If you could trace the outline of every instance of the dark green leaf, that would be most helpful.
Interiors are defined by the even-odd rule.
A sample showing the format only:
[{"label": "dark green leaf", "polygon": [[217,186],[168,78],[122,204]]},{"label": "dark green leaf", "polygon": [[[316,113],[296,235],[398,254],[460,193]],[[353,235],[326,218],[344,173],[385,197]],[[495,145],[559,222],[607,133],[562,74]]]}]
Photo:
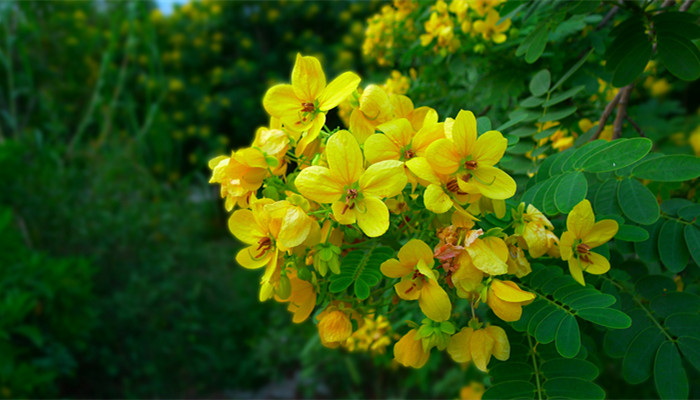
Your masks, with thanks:
[{"label": "dark green leaf", "polygon": [[645,381],[651,376],[653,359],[660,344],[664,341],[664,337],[658,327],[654,326],[647,328],[639,333],[632,341],[627,349],[622,365],[622,371],[624,379],[631,384],[637,384]]},{"label": "dark green leaf", "polygon": [[682,208],[678,210],[678,215],[683,219],[687,221],[694,221],[700,214],[700,204],[694,204],[689,206]]},{"label": "dark green leaf", "polygon": [[661,226],[660,237],[658,244],[659,255],[662,262],[669,270],[676,273],[680,272],[687,266],[689,259],[689,255],[684,238],[684,225],[674,220],[668,220]]},{"label": "dark green leaf", "polygon": [[509,362],[497,364],[493,367],[489,369],[489,375],[494,379],[494,383],[498,383],[510,381],[529,381],[532,377],[533,372],[531,364],[527,364],[518,362]]},{"label": "dark green leaf", "polygon": [[700,371],[700,339],[693,337],[689,337],[686,336],[678,338],[678,344],[681,351],[686,359],[694,366],[696,370]]},{"label": "dark green leaf", "polygon": [[634,245],[635,251],[641,260],[648,262],[652,262],[659,259],[657,242],[660,229],[663,223],[662,219],[652,225],[643,227],[649,233],[649,239],[642,242],[636,242]]},{"label": "dark green leaf", "polygon": [[571,315],[567,315],[562,321],[557,332],[555,346],[560,355],[567,358],[572,358],[577,355],[581,347],[580,332],[576,318]]},{"label": "dark green leaf", "polygon": [[608,146],[602,150],[593,154],[584,161],[581,166],[586,172],[602,172],[613,171],[627,166],[644,157],[651,149],[652,145],[652,141],[647,138],[633,138],[631,139],[619,139],[614,141]]},{"label": "dark green leaf", "polygon": [[[577,149],[575,153],[564,166],[565,169],[577,169],[581,168],[588,158],[612,145],[612,143],[602,139],[598,139],[587,143]],[[574,163],[571,166],[570,163]]]},{"label": "dark green leaf", "polygon": [[698,79],[700,76],[700,53],[694,43],[688,39],[671,32],[665,31],[657,32],[657,48],[659,57],[666,68],[674,75],[682,80],[691,81]]},{"label": "dark green leaf", "polygon": [[535,330],[535,335],[534,335],[538,342],[546,344],[547,343],[551,343],[555,338],[557,330],[563,318],[568,314],[560,308],[555,308],[544,318],[541,321],[537,326]]},{"label": "dark green leaf", "polygon": [[520,102],[520,106],[524,108],[530,108],[537,107],[543,104],[544,100],[544,98],[532,96],[527,98]]},{"label": "dark green leaf", "polygon": [[659,317],[664,318],[676,313],[681,312],[697,313],[700,312],[700,297],[694,294],[683,292],[670,292],[656,298],[650,302],[650,307]]},{"label": "dark green leaf", "polygon": [[689,392],[688,378],[682,364],[678,350],[673,342],[667,341],[660,345],[656,355],[654,366],[654,379],[657,391],[662,399],[687,399]]},{"label": "dark green leaf", "polygon": [[586,197],[588,185],[583,173],[578,171],[565,174],[556,188],[555,199],[554,197],[556,208],[563,213],[568,213],[572,210],[574,206],[581,202]]},{"label": "dark green leaf", "polygon": [[485,391],[482,397],[483,400],[492,399],[534,399],[535,393],[535,387],[532,383],[524,381],[510,381],[493,385]]},{"label": "dark green leaf", "polygon": [[652,54],[652,44],[646,36],[638,38],[641,40],[636,42],[625,50],[623,58],[618,64],[613,75],[612,84],[617,87],[623,87],[633,82],[644,70]]},{"label": "dark green leaf", "polygon": [[544,382],[543,388],[549,398],[555,398],[560,397],[570,399],[605,399],[605,393],[602,388],[587,380],[576,378],[563,377],[559,378],[549,379]]},{"label": "dark green leaf", "polygon": [[551,75],[547,68],[539,71],[534,75],[529,84],[529,89],[533,96],[540,96],[546,93],[549,89],[551,82]]},{"label": "dark green leaf", "polygon": [[574,377],[589,380],[593,380],[598,376],[599,372],[598,368],[593,364],[585,360],[579,359],[567,359],[557,358],[544,362],[541,367],[540,372],[548,379],[559,377]]},{"label": "dark green leaf", "polygon": [[586,61],[590,55],[595,49],[591,49],[591,50],[573,65],[554,85],[551,90],[553,91],[560,87],[563,83],[575,73]]},{"label": "dark green leaf", "polygon": [[563,109],[555,110],[550,110],[543,116],[538,119],[538,122],[543,122],[558,121],[567,117],[571,115],[576,112],[577,108],[576,106],[572,106]]},{"label": "dark green leaf", "polygon": [[619,204],[625,216],[629,219],[639,224],[646,225],[654,223],[659,217],[660,213],[660,209],[655,197],[648,188],[635,179],[625,179],[619,182],[617,197]]},{"label": "dark green leaf", "polygon": [[700,315],[696,313],[675,313],[665,319],[664,324],[672,334],[678,337],[685,336],[691,336],[700,339]]},{"label": "dark green leaf", "polygon": [[696,178],[700,176],[700,157],[680,154],[668,155],[645,161],[636,166],[632,171],[633,176],[642,179],[648,179],[653,181],[668,182],[680,182]]},{"label": "dark green leaf", "polygon": [[630,328],[619,330],[609,330],[606,334],[604,340],[604,348],[606,353],[610,356],[620,358],[624,356],[630,344],[640,332],[653,325],[648,317],[645,310],[636,307],[627,313],[632,318],[632,324]]},{"label": "dark green leaf", "polygon": [[531,43],[527,50],[525,57],[526,62],[530,64],[534,63],[541,55],[543,53],[546,46],[549,33],[549,25],[540,29],[536,30]]},{"label": "dark green leaf", "polygon": [[700,266],[700,228],[694,225],[687,225],[684,229],[684,235],[688,251],[692,255],[693,259],[698,266]]},{"label": "dark green leaf", "polygon": [[661,275],[646,275],[635,283],[635,291],[646,299],[649,300],[653,299],[660,295],[664,295],[667,293],[676,291],[676,285],[672,278]]},{"label": "dark green leaf", "polygon": [[649,236],[648,232],[643,228],[636,226],[624,224],[619,226],[619,230],[615,236],[616,239],[631,242],[641,242],[647,240]]},{"label": "dark green leaf", "polygon": [[576,310],[582,310],[591,308],[595,309],[599,308],[608,307],[616,302],[616,298],[612,295],[606,294],[601,293],[596,290],[591,290],[591,295],[587,296],[583,296],[572,300],[568,303],[570,307]]},{"label": "dark green leaf", "polygon": [[618,204],[617,195],[619,181],[614,179],[610,179],[601,184],[598,188],[593,202],[595,213],[600,215],[623,214]]},{"label": "dark green leaf", "polygon": [[584,89],[585,89],[585,85],[580,85],[568,90],[553,96],[543,104],[546,107],[550,107],[554,105],[558,104],[572,97]]},{"label": "dark green leaf", "polygon": [[588,308],[577,311],[577,316],[602,326],[614,329],[624,329],[631,326],[631,318],[621,311],[610,308]]}]

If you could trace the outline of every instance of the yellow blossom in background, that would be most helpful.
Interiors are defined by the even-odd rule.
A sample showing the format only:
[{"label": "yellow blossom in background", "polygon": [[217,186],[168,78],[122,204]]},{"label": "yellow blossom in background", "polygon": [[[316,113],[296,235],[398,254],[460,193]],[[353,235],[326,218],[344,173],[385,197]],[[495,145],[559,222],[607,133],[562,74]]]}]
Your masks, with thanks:
[{"label": "yellow blossom in background", "polygon": [[425,350],[419,337],[417,337],[417,329],[411,329],[408,333],[401,338],[394,346],[394,356],[396,361],[402,365],[407,367],[420,368],[428,361],[430,354],[430,349]]},{"label": "yellow blossom in background", "polygon": [[392,341],[390,337],[391,331],[391,325],[388,319],[382,315],[369,315],[364,317],[364,325],[355,331],[346,341],[342,346],[353,352],[370,352],[374,354],[384,354],[387,346],[391,344]]},{"label": "yellow blossom in background", "polygon": [[480,400],[485,390],[483,383],[476,382],[472,381],[470,384],[461,388],[459,398],[461,400]]},{"label": "yellow blossom in background", "polygon": [[700,156],[700,124],[690,135],[688,141],[696,155]]},{"label": "yellow blossom in background", "polygon": [[397,94],[401,95],[406,94],[410,87],[411,81],[409,77],[402,75],[400,71],[393,70],[383,86],[383,90],[384,89],[388,95]]},{"label": "yellow blossom in background", "polygon": [[303,169],[294,182],[302,195],[319,203],[332,203],[333,215],[338,222],[346,225],[356,223],[364,233],[371,237],[376,237],[385,233],[389,226],[389,211],[381,199],[398,195],[406,185],[407,179],[403,171],[403,163],[392,160],[382,161],[372,165],[365,171],[364,160],[359,146],[353,135],[346,131],[338,131],[328,140],[326,151],[328,167],[314,166]]},{"label": "yellow blossom in background", "polygon": [[337,347],[343,343],[352,335],[353,329],[351,319],[355,319],[359,327],[362,327],[364,321],[357,312],[352,309],[348,304],[335,301],[329,304],[327,308],[316,317],[318,321],[318,331],[321,342],[325,347],[333,348]]},{"label": "yellow blossom in background", "polygon": [[503,43],[507,38],[504,32],[505,32],[510,28],[511,22],[509,18],[499,23],[500,16],[497,11],[492,9],[487,12],[486,18],[483,20],[477,20],[473,22],[472,28],[475,33],[480,33],[484,40],[488,41],[492,41],[495,43]]},{"label": "yellow blossom in background", "polygon": [[573,208],[567,218],[567,231],[563,233],[559,246],[562,260],[568,261],[570,273],[580,284],[585,286],[583,271],[593,274],[604,274],[610,269],[610,262],[603,256],[590,250],[604,244],[614,237],[618,230],[618,222],[608,219],[596,222],[589,200],[584,200]]},{"label": "yellow blossom in background", "polygon": [[268,90],[263,99],[263,104],[267,112],[274,117],[280,119],[285,128],[297,133],[297,138],[304,133],[297,146],[297,154],[301,154],[307,145],[317,137],[325,122],[325,113],[335,107],[356,89],[360,81],[359,76],[351,72],[345,72],[327,85],[325,75],[317,58],[297,54],[296,62],[292,72],[291,84],[281,84],[274,86]]}]

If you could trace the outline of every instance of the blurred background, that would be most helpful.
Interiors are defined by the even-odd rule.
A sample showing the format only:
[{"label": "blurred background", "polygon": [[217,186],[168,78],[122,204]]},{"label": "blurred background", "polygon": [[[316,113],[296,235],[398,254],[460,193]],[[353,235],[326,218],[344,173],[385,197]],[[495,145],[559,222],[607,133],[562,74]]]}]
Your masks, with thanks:
[{"label": "blurred background", "polygon": [[[282,305],[257,302],[258,273],[235,266],[236,243],[225,227],[226,215],[216,187],[209,185],[208,159],[250,143],[257,127],[269,123],[260,100],[271,83],[288,80],[297,51],[320,58],[329,77],[349,69],[371,77],[360,62],[365,20],[382,5],[375,1],[313,2],[300,1],[216,2],[203,0],[194,2],[148,1],[5,1],[0,4],[0,324],[0,398],[40,397],[91,398],[212,397],[360,397],[389,395],[387,387],[396,395],[410,391],[374,369],[374,363],[389,363],[390,354],[375,362],[368,356],[347,357],[341,352],[322,349],[312,323],[295,325]],[[375,374],[372,386],[361,381],[366,374]],[[445,393],[457,394],[452,386]]]}]

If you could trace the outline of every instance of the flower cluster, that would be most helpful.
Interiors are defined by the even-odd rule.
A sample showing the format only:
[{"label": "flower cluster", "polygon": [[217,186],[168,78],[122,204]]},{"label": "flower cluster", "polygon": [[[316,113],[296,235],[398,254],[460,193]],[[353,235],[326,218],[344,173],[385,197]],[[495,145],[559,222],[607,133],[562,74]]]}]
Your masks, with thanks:
[{"label": "flower cluster", "polygon": [[[473,112],[461,110],[455,118],[440,119],[435,109],[414,106],[409,98],[370,84],[359,92],[360,76],[348,71],[328,82],[317,58],[297,56],[290,83],[271,87],[262,102],[271,119],[268,127],[259,128],[251,146],[211,160],[212,182],[220,184],[230,214],[229,229],[244,245],[235,258],[242,267],[263,270],[259,298],[287,303],[295,323],[303,322],[314,312],[322,345],[381,353],[393,341],[392,314],[399,308],[422,320],[421,324],[409,322],[411,329],[393,347],[396,362],[418,368],[427,363],[432,349],[445,350],[458,363],[471,362],[485,372],[491,359],[508,360],[510,347],[506,332],[496,322],[520,320],[522,308],[534,300],[536,295],[524,289],[515,281],[531,272],[529,259],[548,257],[568,261],[571,274],[583,285],[583,271],[596,274],[607,272],[609,262],[590,250],[609,240],[618,228],[614,220],[596,222],[587,200],[573,209],[561,240],[554,232],[554,226],[535,206],[506,202],[516,193],[516,184],[511,176],[497,166],[509,143],[498,130],[480,130]],[[327,129],[326,114],[347,99],[351,106],[348,130]],[[487,216],[503,222],[503,227],[491,227],[482,221]],[[361,257],[345,264],[346,255],[361,253]]]}]

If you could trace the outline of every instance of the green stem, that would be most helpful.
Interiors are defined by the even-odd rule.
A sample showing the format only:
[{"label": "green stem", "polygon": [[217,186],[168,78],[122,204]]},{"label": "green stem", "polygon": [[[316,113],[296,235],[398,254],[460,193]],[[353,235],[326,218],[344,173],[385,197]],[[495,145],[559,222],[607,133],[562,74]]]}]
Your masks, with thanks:
[{"label": "green stem", "polygon": [[536,352],[532,344],[532,340],[530,335],[526,335],[528,340],[528,344],[530,348],[531,357],[534,370],[534,375],[536,380],[536,384],[538,396],[538,400],[542,400],[542,389],[540,379],[540,375],[536,358]]}]

